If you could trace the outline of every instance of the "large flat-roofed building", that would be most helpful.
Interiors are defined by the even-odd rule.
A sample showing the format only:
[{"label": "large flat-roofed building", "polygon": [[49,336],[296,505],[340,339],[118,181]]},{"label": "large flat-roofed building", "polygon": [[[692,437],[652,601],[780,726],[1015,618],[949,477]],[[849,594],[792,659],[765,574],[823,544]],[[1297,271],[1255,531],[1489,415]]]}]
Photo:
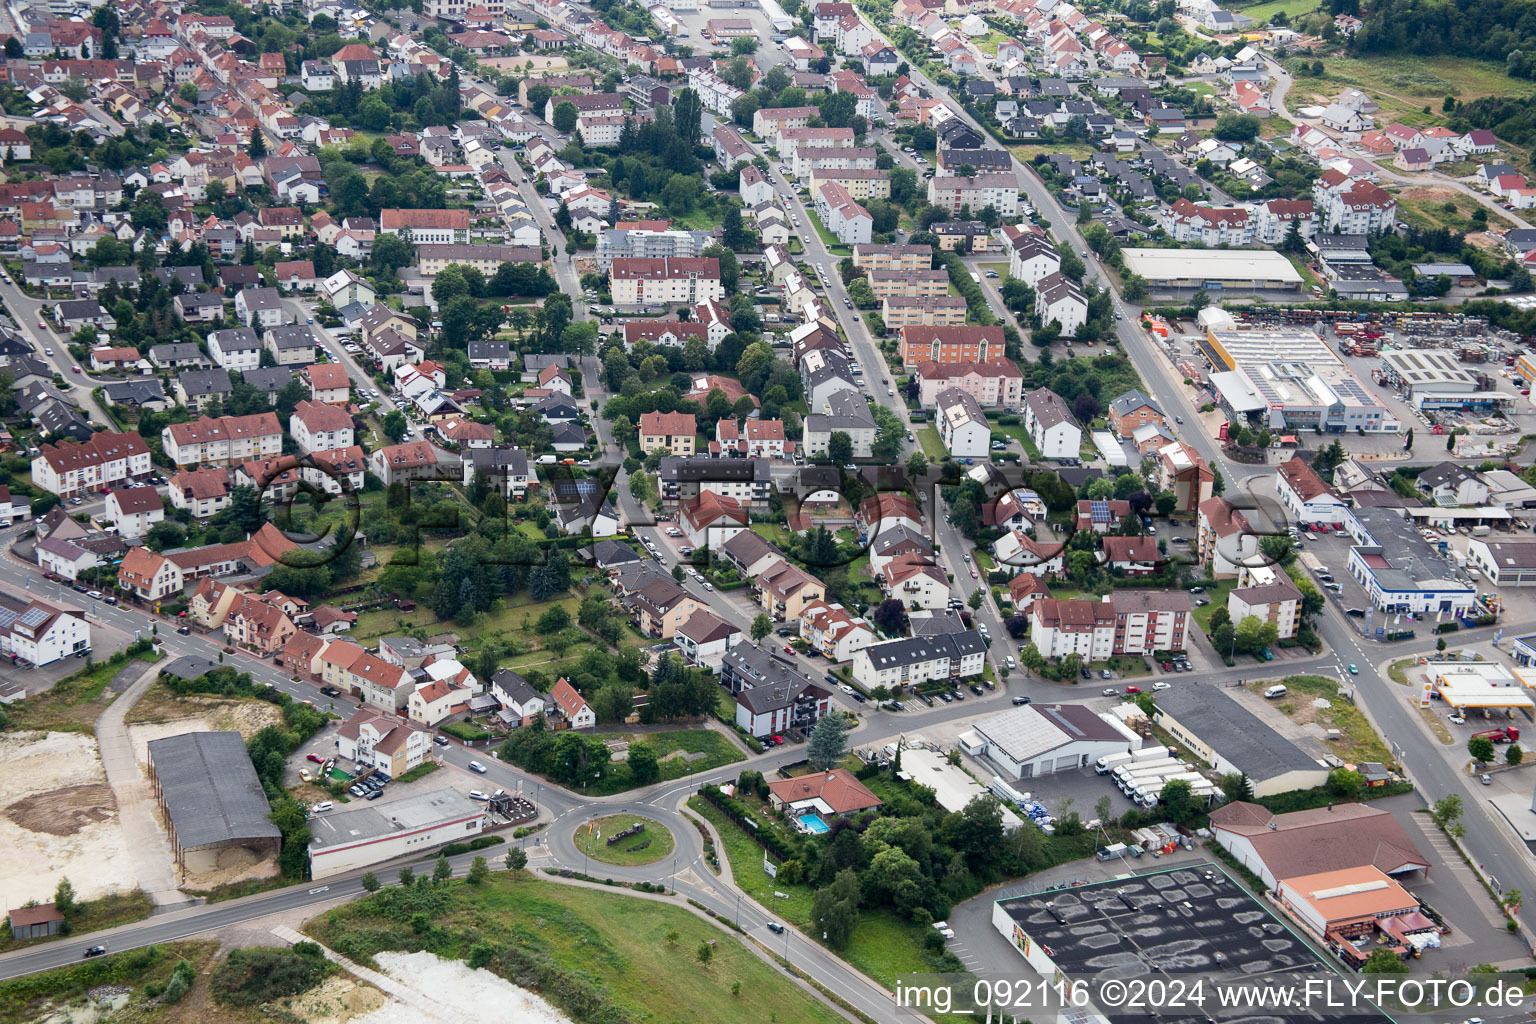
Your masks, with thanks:
[{"label": "large flat-roofed building", "polygon": [[1430,546],[1408,520],[1391,508],[1363,508],[1353,510],[1343,524],[1357,543],[1351,547],[1347,566],[1349,574],[1365,589],[1369,601],[1376,609],[1389,614],[1425,613],[1453,615],[1469,611],[1476,596],[1476,587],[1453,562]]},{"label": "large flat-roofed building", "polygon": [[259,861],[271,861],[269,873],[276,873],[282,833],[269,819],[270,807],[247,753],[243,737],[236,731],[185,733],[148,742],[150,780],[164,818],[177,865],[188,875],[247,865],[252,854]]},{"label": "large flat-roofed building", "polygon": [[1301,275],[1283,254],[1264,250],[1127,248],[1121,250],[1128,269],[1144,278],[1153,289],[1162,289],[1215,292],[1300,291],[1303,283]]},{"label": "large flat-roofed building", "polygon": [[1049,704],[1012,708],[988,717],[975,724],[972,730],[980,742],[980,752],[1009,780],[1019,780],[1080,768],[1104,756],[1140,749],[1142,738],[1109,713],[1099,714],[1080,704]]},{"label": "large flat-roofed building", "polygon": [[[1190,1011],[1169,1013],[1164,1009],[1131,1009],[1103,982],[1124,979],[1162,979],[1176,964],[1177,978],[1191,987],[1219,978],[1228,985],[1300,987],[1319,981],[1343,981],[1303,938],[1218,864],[1198,861],[1144,874],[1123,874],[1067,889],[1056,887],[998,900],[992,906],[992,924],[1046,986],[1071,985],[1083,998],[1075,998],[1070,1008],[1046,1012],[1051,1020],[1084,1024],[1148,1024],[1236,1018],[1237,1014]],[[1360,1007],[1327,1015],[1340,1024],[1390,1024],[1390,1019],[1364,1002]]]},{"label": "large flat-roofed building", "polygon": [[1399,420],[1312,330],[1296,328],[1244,330],[1232,326],[1212,324],[1198,344],[1212,366],[1211,381],[1221,405],[1234,422],[1247,422],[1255,428],[1297,430],[1396,432],[1402,428]]},{"label": "large flat-roofed building", "polygon": [[[923,747],[915,747],[902,750],[899,777],[927,787],[933,792],[935,801],[947,811],[959,813],[974,799],[988,795],[988,789],[960,767],[950,763],[946,756]],[[1005,805],[1001,809],[1001,819],[1005,831],[1011,831],[1022,826],[1022,819]]]},{"label": "large flat-roofed building", "polygon": [[1441,929],[1423,912],[1417,897],[1372,865],[1310,874],[1281,880],[1278,895],[1281,907],[1308,931],[1314,940],[1322,941],[1353,966],[1360,967],[1371,947],[1358,948],[1352,940],[1378,938],[1394,947],[1413,943],[1413,937],[1440,933]]},{"label": "large flat-roofed building", "polygon": [[1404,392],[1410,404],[1417,410],[1458,409],[1490,409],[1513,403],[1513,397],[1494,390],[1484,390],[1478,377],[1464,368],[1449,350],[1433,349],[1390,349],[1379,355],[1385,382]]},{"label": "large flat-roofed building", "polygon": [[312,837],[309,848],[312,878],[318,879],[408,855],[424,853],[444,844],[472,839],[482,831],[486,823],[485,806],[452,789],[446,788],[393,801],[382,807],[363,806],[355,809],[337,810],[314,816],[310,822]]},{"label": "large flat-roofed building", "polygon": [[1212,764],[1221,774],[1242,773],[1248,776],[1255,796],[1261,798],[1289,791],[1315,788],[1326,782],[1330,769],[1271,728],[1222,689],[1199,682],[1171,689],[1160,696],[1154,708],[1154,721],[1203,761]]}]

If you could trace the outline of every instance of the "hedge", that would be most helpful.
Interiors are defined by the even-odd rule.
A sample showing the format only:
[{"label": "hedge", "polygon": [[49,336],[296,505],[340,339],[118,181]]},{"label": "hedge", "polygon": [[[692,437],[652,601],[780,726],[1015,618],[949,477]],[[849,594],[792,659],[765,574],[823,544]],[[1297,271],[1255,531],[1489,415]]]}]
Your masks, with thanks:
[{"label": "hedge", "polygon": [[440,726],[440,731],[456,737],[467,742],[478,742],[492,739],[492,732],[465,722],[452,722]]},{"label": "hedge", "polygon": [[[775,833],[757,824],[751,810],[746,804],[724,794],[718,787],[707,785],[700,788],[700,795],[712,804],[740,827],[742,831],[770,853],[774,854],[781,861],[795,858],[799,853]],[[742,825],[747,820],[752,820],[757,827]]]}]

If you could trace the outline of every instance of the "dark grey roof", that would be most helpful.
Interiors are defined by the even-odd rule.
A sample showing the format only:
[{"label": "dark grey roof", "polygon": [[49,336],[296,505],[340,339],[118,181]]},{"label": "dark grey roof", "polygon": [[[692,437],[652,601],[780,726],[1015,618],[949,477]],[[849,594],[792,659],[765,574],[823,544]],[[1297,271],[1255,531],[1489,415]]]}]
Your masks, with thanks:
[{"label": "dark grey roof", "polygon": [[265,341],[280,350],[312,349],[317,341],[311,326],[299,324],[268,328],[265,334]]},{"label": "dark grey roof", "polygon": [[966,627],[958,615],[941,611],[935,611],[930,614],[914,614],[909,617],[909,625],[913,636],[931,636],[952,634],[964,632]]},{"label": "dark grey roof", "polygon": [[493,448],[489,449],[471,449],[468,454],[474,470],[493,477],[504,476],[526,476],[529,472],[527,453],[519,448]]},{"label": "dark grey roof", "polygon": [[106,382],[102,386],[104,392],[113,404],[124,405],[139,405],[156,401],[165,402],[169,401],[158,378],[141,379]]},{"label": "dark grey roof", "polygon": [[1162,416],[1163,412],[1158,403],[1139,389],[1133,389],[1113,399],[1110,404],[1110,410],[1117,415],[1125,415],[1143,406],[1149,407]]},{"label": "dark grey roof", "polygon": [[210,332],[209,339],[217,342],[221,350],[225,352],[236,351],[246,351],[259,349],[261,345],[260,339],[252,329],[247,327],[241,327]]},{"label": "dark grey roof", "polygon": [[662,459],[659,468],[660,479],[681,482],[742,482],[769,483],[771,476],[770,459],[717,459],[706,457],[685,457],[671,456]]},{"label": "dark grey roof", "polygon": [[185,733],[148,742],[150,762],[161,790],[162,801],[174,827],[178,844],[185,849],[217,843],[256,839],[280,839],[281,833],[267,817],[270,807],[249,758],[242,736],[236,731]]},{"label": "dark grey roof", "polygon": [[173,280],[180,280],[189,290],[205,283],[201,267],[197,266],[178,266],[152,268],[152,274],[162,285],[169,286]]},{"label": "dark grey roof", "polygon": [[265,367],[242,371],[241,375],[243,382],[263,392],[276,392],[286,385],[294,375],[291,367]]},{"label": "dark grey roof", "polygon": [[632,546],[619,541],[606,538],[596,541],[590,550],[593,563],[599,567],[604,569],[640,561],[640,556]]},{"label": "dark grey roof", "polygon": [[211,659],[194,656],[187,656],[178,659],[162,669],[160,675],[164,676],[168,675],[177,678],[190,681],[205,675],[209,672],[218,667],[218,663]]},{"label": "dark grey roof", "polygon": [[492,677],[492,685],[498,687],[520,706],[535,699],[542,699],[542,695],[518,673],[506,668],[501,668]]},{"label": "dark grey roof", "polygon": [[743,567],[750,566],[765,555],[780,554],[779,549],[758,534],[749,529],[738,533],[725,542],[721,550],[728,559]]},{"label": "dark grey roof", "polygon": [[870,646],[863,651],[877,670],[908,666],[945,658],[954,661],[966,655],[985,651],[985,644],[978,632],[973,629],[960,632],[940,635],[918,636],[890,641]]},{"label": "dark grey roof", "polygon": [[196,343],[171,343],[152,346],[149,351],[150,360],[159,365],[166,365],[173,362],[192,360],[197,360],[206,364],[207,360]]},{"label": "dark grey roof", "polygon": [[1234,700],[1224,689],[1204,683],[1193,682],[1164,691],[1156,702],[1157,712],[1171,715],[1219,754],[1257,782],[1298,770],[1321,770],[1318,762]]},{"label": "dark grey roof", "polygon": [[218,396],[226,396],[232,392],[232,383],[228,370],[221,368],[190,370],[183,371],[176,379],[189,398],[194,398],[207,395]]}]

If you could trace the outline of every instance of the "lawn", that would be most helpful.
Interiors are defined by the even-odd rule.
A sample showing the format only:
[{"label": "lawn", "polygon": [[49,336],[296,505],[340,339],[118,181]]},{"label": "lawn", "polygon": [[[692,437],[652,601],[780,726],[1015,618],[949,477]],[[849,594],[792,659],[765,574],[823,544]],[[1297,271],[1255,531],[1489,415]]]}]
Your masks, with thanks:
[{"label": "lawn", "polygon": [[[633,814],[623,814],[603,817],[579,826],[575,838],[576,847],[592,860],[622,866],[636,866],[654,863],[670,855],[675,847],[675,841],[669,829],[650,818]],[[643,825],[643,831],[609,845],[613,836],[636,825]]]},{"label": "lawn", "polygon": [[[1339,758],[1349,763],[1372,762],[1393,764],[1390,752],[1360,710],[1340,693],[1340,687],[1335,679],[1318,675],[1293,675],[1280,680],[1287,686],[1288,694],[1275,702],[1275,706],[1288,717],[1299,723],[1314,722],[1324,729],[1333,728],[1340,730],[1343,737],[1331,746]],[[1245,684],[1252,693],[1259,694],[1276,681],[1272,679]],[[1312,702],[1317,698],[1328,700],[1328,708],[1315,708]]]},{"label": "lawn", "polygon": [[1212,615],[1217,608],[1227,608],[1228,596],[1236,586],[1236,579],[1230,579],[1221,581],[1207,588],[1202,596],[1209,600],[1208,604],[1196,608],[1191,612],[1202,632],[1209,633],[1209,623]]},{"label": "lawn", "polygon": [[777,523],[766,523],[760,522],[751,524],[751,530],[770,543],[783,550],[795,540],[785,526]]},{"label": "lawn", "polygon": [[812,205],[807,205],[806,209],[808,222],[813,226],[827,249],[835,255],[844,256],[851,255],[851,248],[845,246],[824,226]]},{"label": "lawn", "polygon": [[[730,934],[680,908],[605,891],[577,888],[497,871],[478,888],[460,880],[445,885],[445,909],[433,914],[430,932],[418,935],[409,925],[410,913],[386,916],[385,893],[349,904],[310,921],[306,929],[317,940],[365,959],[378,951],[429,949],[440,956],[463,958],[478,941],[518,954],[514,963],[494,958],[487,968],[525,982],[525,972],[546,963],[540,992],[576,1019],[621,1019],[666,1021],[670,1024],[712,1024],[724,1020],[793,1021],[809,1024],[841,1024],[839,1015],[798,988],[782,971],[764,962]],[[701,944],[715,943],[709,964],[700,964],[694,954]],[[593,997],[578,1011],[566,1000],[586,988]],[[740,981],[739,995],[732,992],[733,983]]]},{"label": "lawn", "polygon": [[[106,693],[108,685],[120,670],[129,664],[129,659],[108,660],[96,664],[60,681],[47,691],[11,704],[5,709],[9,730],[26,730],[76,732],[94,735],[94,723],[111,700]],[[159,660],[163,655],[157,650],[136,654],[135,660],[148,664]]]},{"label": "lawn", "polygon": [[[745,755],[726,737],[710,728],[650,733],[615,733],[597,734],[597,739],[630,743],[645,742],[655,750],[660,763],[661,781],[672,781],[689,775],[712,770],[745,759]],[[634,788],[626,766],[622,770],[612,771],[595,785],[587,787],[586,792],[595,796],[610,795]],[[687,755],[702,755],[691,759]]]},{"label": "lawn", "polygon": [[936,428],[932,426],[926,426],[917,431],[917,437],[924,453],[930,461],[938,461],[947,456],[948,452],[943,443]]},{"label": "lawn", "polygon": [[[574,622],[583,595],[578,590],[570,597],[541,602],[534,601],[526,591],[501,601],[501,608],[489,612],[477,619],[473,631],[475,637],[504,635],[509,639],[519,639],[529,644],[539,643],[539,639],[532,628],[543,613],[554,605],[563,606]],[[419,603],[414,611],[407,613],[391,609],[362,613],[351,635],[360,641],[398,634],[418,627],[431,632],[455,629],[452,621],[440,621],[425,603]],[[546,660],[550,654],[538,651],[543,657],[536,660]]]},{"label": "lawn", "polygon": [[[989,422],[991,433],[1004,435],[1018,441],[1028,456],[1033,460],[1039,460],[1041,457],[1038,449],[1022,423],[1003,425],[994,420]],[[1094,458],[1098,457],[1095,451]]]}]

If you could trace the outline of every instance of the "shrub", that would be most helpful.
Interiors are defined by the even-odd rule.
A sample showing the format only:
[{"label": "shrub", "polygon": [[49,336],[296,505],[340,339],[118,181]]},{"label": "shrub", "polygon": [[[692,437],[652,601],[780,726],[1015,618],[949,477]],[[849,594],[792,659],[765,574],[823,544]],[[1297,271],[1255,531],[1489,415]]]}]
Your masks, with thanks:
[{"label": "shrub", "polygon": [[161,1002],[169,1004],[178,1002],[190,988],[196,976],[195,970],[189,962],[183,961],[176,965],[161,994]]},{"label": "shrub", "polygon": [[[336,968],[322,957],[300,953],[297,946],[291,949],[259,947],[232,950],[214,972],[210,980],[210,991],[219,1002],[235,1006],[253,1006],[301,993],[315,986]],[[319,948],[312,943],[300,943],[307,946]]]}]

